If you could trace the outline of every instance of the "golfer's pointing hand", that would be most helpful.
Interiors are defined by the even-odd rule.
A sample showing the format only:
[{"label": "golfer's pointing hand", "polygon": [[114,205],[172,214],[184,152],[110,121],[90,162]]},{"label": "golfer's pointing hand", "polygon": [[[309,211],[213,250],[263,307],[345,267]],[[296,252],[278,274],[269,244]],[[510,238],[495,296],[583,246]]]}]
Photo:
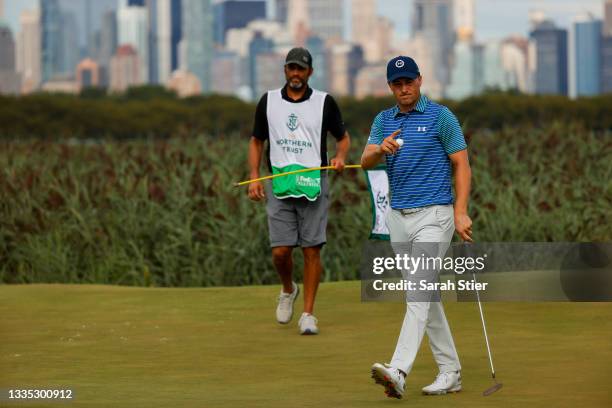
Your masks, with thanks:
[{"label": "golfer's pointing hand", "polygon": [[249,183],[248,192],[248,198],[254,201],[259,201],[265,199],[265,195],[264,188],[263,184],[260,182],[254,182],[250,184]]},{"label": "golfer's pointing hand", "polygon": [[401,129],[398,129],[389,136],[383,140],[380,146],[380,151],[386,154],[391,154],[391,155],[395,154],[400,147],[396,140],[397,136],[401,133]]}]

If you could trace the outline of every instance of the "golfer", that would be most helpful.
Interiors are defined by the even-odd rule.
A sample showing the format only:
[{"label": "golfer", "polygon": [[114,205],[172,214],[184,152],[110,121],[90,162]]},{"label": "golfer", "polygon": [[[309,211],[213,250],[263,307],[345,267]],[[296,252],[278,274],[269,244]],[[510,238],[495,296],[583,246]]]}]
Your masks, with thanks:
[{"label": "golfer", "polygon": [[[374,120],[369,138],[360,161],[364,169],[372,168],[385,158],[389,180],[391,209],[386,220],[394,252],[413,247],[413,256],[420,256],[422,250],[430,255],[442,257],[448,248],[455,229],[464,241],[471,241],[471,220],[467,214],[471,175],[466,143],[457,119],[448,108],[432,101],[419,92],[423,80],[416,63],[411,57],[399,56],[389,61],[387,67],[387,83],[396,100],[396,105],[379,113]],[[407,308],[400,334],[390,364],[373,364],[372,375],[376,383],[383,385],[388,397],[401,398],[404,392],[406,375],[410,373],[424,334],[428,335],[429,341],[439,372],[434,382],[422,389],[425,394],[442,394],[461,391],[461,367],[448,323],[439,298],[407,293]],[[454,169],[456,198],[453,199],[451,184]],[[427,272],[417,270],[416,277]]]},{"label": "golfer", "polygon": [[[303,48],[294,48],[287,54],[284,69],[286,83],[282,88],[269,91],[261,97],[256,109],[254,128],[249,145],[248,160],[251,178],[258,178],[264,143],[268,139],[268,168],[275,174],[302,169],[328,165],[327,152],[327,132],[331,133],[336,140],[336,155],[330,162],[338,172],[344,169],[346,156],[350,147],[350,138],[345,129],[338,106],[331,96],[308,86],[308,81],[313,73],[311,53]],[[293,268],[292,251],[297,246],[302,248],[304,263],[303,281],[304,297],[304,309],[299,322],[300,334],[318,334],[317,320],[313,314],[315,298],[322,271],[320,255],[322,246],[326,243],[326,231],[329,202],[329,187],[326,173],[316,170],[275,178],[265,185],[260,182],[249,184],[248,197],[255,201],[266,200],[269,233],[273,262],[282,284],[275,316],[279,323],[286,324],[292,320],[293,306],[300,289],[292,277]]]}]

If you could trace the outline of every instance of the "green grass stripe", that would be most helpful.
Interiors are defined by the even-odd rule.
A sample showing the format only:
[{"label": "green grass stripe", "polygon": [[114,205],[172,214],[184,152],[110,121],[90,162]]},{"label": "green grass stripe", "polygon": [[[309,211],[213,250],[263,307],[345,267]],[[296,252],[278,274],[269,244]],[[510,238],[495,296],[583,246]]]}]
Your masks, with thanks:
[{"label": "green grass stripe", "polygon": [[[359,302],[359,282],[321,284],[315,312],[320,324],[320,336],[298,336],[297,316],[301,311],[301,296],[297,303],[296,317],[285,327],[275,323],[274,312],[278,286],[225,287],[198,289],[132,288],[109,286],[63,285],[0,286],[0,387],[71,387],[77,399],[66,407],[323,407],[384,407],[392,404],[368,376],[371,363],[390,360],[406,306],[398,303],[375,304]],[[609,336],[612,329],[612,303],[488,303],[484,305],[498,377],[505,387],[493,396],[483,398],[480,393],[492,384],[477,306],[472,303],[447,303],[445,307],[463,367],[464,391],[454,396],[422,397],[419,388],[431,382],[437,372],[426,340],[407,382],[406,406],[415,407],[597,407],[610,406],[609,378],[612,355]],[[17,406],[49,406],[35,403]]]}]

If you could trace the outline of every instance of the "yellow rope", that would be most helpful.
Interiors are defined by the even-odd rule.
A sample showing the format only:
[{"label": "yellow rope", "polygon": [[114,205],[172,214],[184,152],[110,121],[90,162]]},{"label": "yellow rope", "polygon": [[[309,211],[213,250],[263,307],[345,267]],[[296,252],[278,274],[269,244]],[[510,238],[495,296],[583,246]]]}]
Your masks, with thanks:
[{"label": "yellow rope", "polygon": [[[285,176],[293,174],[311,171],[320,170],[332,170],[336,168],[333,166],[324,166],[318,167],[308,168],[272,175],[262,177],[245,181],[234,183],[234,186],[237,187],[264,180]],[[361,165],[346,165],[344,169],[353,168],[361,168]]]}]

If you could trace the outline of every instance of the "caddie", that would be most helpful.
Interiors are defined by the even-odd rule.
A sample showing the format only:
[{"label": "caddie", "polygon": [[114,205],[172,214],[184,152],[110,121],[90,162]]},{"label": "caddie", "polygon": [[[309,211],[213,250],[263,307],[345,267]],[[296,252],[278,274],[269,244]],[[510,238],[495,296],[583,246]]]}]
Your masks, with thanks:
[{"label": "caddie", "polygon": [[[273,174],[308,168],[328,165],[327,138],[328,131],[336,140],[335,157],[329,161],[338,172],[344,170],[346,157],[350,147],[350,138],[345,129],[339,108],[332,96],[308,86],[308,81],[313,73],[312,57],[309,51],[303,48],[294,48],[287,54],[284,67],[286,83],[282,88],[269,91],[262,96],[257,106],[253,133],[249,145],[248,160],[251,179],[260,177],[260,164],[264,149],[264,143],[267,139],[268,165]],[[304,259],[304,308],[298,324],[301,334],[319,334],[318,321],[313,314],[315,298],[322,271],[321,250],[327,239],[326,235],[329,201],[329,188],[327,173],[317,170],[275,178],[269,183],[254,182],[249,185],[248,195],[251,200],[258,201],[265,200],[273,262],[282,284],[276,311],[276,320],[284,325],[292,321],[293,305],[299,293],[299,287],[292,277],[293,271],[292,251],[296,247],[302,247]]]}]

